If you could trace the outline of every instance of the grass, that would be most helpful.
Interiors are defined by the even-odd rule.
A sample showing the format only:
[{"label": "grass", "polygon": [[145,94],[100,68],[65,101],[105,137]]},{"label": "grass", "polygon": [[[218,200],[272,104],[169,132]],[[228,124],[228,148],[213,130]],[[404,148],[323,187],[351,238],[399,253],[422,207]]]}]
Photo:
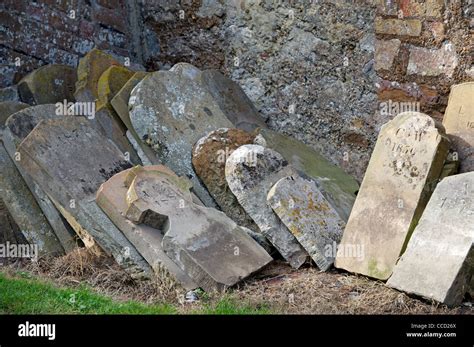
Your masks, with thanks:
[{"label": "grass", "polygon": [[[173,314],[180,313],[180,308],[169,304],[146,304],[131,300],[122,302],[93,292],[93,290],[85,286],[77,288],[61,288],[49,283],[35,279],[25,272],[19,272],[13,277],[0,272],[0,314]],[[222,297],[218,301],[205,303],[196,309],[188,312],[192,314],[216,314],[220,315],[243,314],[266,314],[271,313],[267,308],[240,304],[228,297]]]}]

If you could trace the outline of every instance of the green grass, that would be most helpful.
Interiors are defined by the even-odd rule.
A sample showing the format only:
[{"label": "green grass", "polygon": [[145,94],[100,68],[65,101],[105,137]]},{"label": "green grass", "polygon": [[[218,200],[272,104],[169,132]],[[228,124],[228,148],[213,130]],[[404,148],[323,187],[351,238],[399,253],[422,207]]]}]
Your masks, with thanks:
[{"label": "green grass", "polygon": [[[96,293],[91,289],[85,286],[78,288],[59,288],[51,283],[41,281],[30,277],[28,273],[21,272],[14,277],[8,276],[0,272],[0,314],[175,314],[180,312],[174,305],[167,304],[149,305],[135,301],[116,301],[111,298]],[[226,296],[214,302],[204,302],[202,307],[191,312],[193,314],[219,314],[223,315],[240,314],[267,314],[271,313],[267,307],[255,307],[238,303]]]}]

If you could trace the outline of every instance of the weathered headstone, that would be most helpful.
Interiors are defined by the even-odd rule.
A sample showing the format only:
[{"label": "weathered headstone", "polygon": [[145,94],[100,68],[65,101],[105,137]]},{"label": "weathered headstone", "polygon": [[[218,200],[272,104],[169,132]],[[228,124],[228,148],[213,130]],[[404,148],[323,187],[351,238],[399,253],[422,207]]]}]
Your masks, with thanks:
[{"label": "weathered headstone", "polygon": [[206,136],[202,138],[194,145],[192,162],[195,172],[204,184],[211,195],[222,210],[238,224],[249,228],[255,231],[259,231],[258,228],[239,203],[234,195],[229,188],[225,176],[225,166],[226,160],[234,150],[243,145],[253,143],[255,135],[239,129],[235,129],[221,128],[210,133]]},{"label": "weathered headstone", "polygon": [[[161,245],[163,234],[158,230],[143,224],[135,224],[124,217],[128,208],[126,197],[129,186],[136,174],[134,169],[127,169],[116,174],[106,182],[102,184],[97,193],[96,201],[99,206],[108,216],[112,221],[125,235],[155,271],[156,274],[161,274],[164,268],[186,289],[191,290],[198,287],[164,252]],[[157,173],[162,173],[166,176],[173,176],[178,179],[172,171],[161,165],[151,166],[140,168],[146,171],[153,171]]]},{"label": "weathered headstone", "polygon": [[474,81],[452,86],[448,103],[443,120],[443,124],[455,150],[458,153],[460,161],[460,172],[465,172],[474,171]]},{"label": "weathered headstone", "polygon": [[123,158],[122,154],[113,143],[105,138],[90,125],[89,121],[81,117],[64,117],[58,119],[42,120],[23,141],[17,149],[23,159],[19,163],[24,169],[48,195],[56,206],[86,245],[97,244],[108,254],[113,256],[118,263],[134,277],[146,277],[150,275],[152,270],[147,263],[123,234],[115,226],[97,205],[95,201],[95,194],[101,184],[120,171],[131,167],[130,163]]},{"label": "weathered headstone", "polygon": [[76,101],[83,102],[95,102],[98,98],[98,90],[97,86],[99,79],[105,70],[106,70],[112,65],[121,65],[112,56],[100,50],[94,48],[82,58],[79,61],[77,72],[76,90],[74,94]]},{"label": "weathered headstone", "polygon": [[474,171],[445,178],[437,186],[409,242],[406,250],[395,267],[392,275],[386,284],[391,287],[441,302],[451,306],[460,304],[465,293],[469,291],[470,283],[473,276],[474,242]]},{"label": "weathered headstone", "polygon": [[128,104],[131,92],[135,87],[147,74],[146,72],[138,71],[131,77],[115,95],[110,102],[116,112],[127,129],[127,133],[126,135],[129,141],[132,145],[139,156],[144,165],[152,165],[159,164],[159,161],[152,149],[143,142],[141,138],[137,134],[131,123],[129,113],[129,106]]},{"label": "weathered headstone", "polygon": [[280,179],[291,175],[295,173],[294,169],[290,167],[280,154],[270,149],[257,145],[243,145],[233,152],[226,161],[225,174],[228,185],[240,204],[257,225],[262,233],[275,247],[284,258],[295,268],[299,268],[307,259],[307,254],[290,231],[285,227],[267,203],[266,196],[271,187]]},{"label": "weathered headstone", "polygon": [[45,65],[33,71],[22,79],[18,84],[18,90],[22,101],[32,105],[51,104],[58,102],[62,102],[66,100],[70,102],[74,101],[75,84],[77,79],[77,74],[75,69],[69,66],[52,64],[54,65]]},{"label": "weathered headstone", "polygon": [[156,153],[161,163],[169,167],[180,176],[186,176],[192,180],[194,192],[207,206],[216,207],[216,205],[204,186],[197,177],[192,167],[192,147],[199,139],[214,130],[225,127],[230,128],[234,126],[225,116],[201,80],[201,71],[190,64],[178,63],[171,70],[154,72],[142,80],[133,90],[129,101],[131,122],[141,140],[148,144]]},{"label": "weathered headstone", "polygon": [[135,223],[148,225],[160,230],[164,233],[162,244],[163,248],[170,258],[202,288],[208,291],[215,289],[219,290],[232,286],[269,263],[272,259],[245,231],[223,213],[217,210],[200,206],[193,204],[188,193],[165,177],[151,172],[139,172],[131,183],[127,196],[127,201],[129,205],[126,216]]},{"label": "weathered headstone", "polygon": [[235,127],[247,131],[252,131],[258,128],[267,128],[265,120],[261,117],[251,101],[239,85],[216,70],[206,70],[202,72],[202,80],[226,117],[233,123]]},{"label": "weathered headstone", "polygon": [[5,124],[4,141],[5,147],[7,151],[17,167],[25,182],[35,198],[58,239],[66,252],[68,252],[76,248],[77,244],[75,238],[75,234],[63,217],[57,210],[52,202],[40,187],[23,169],[19,163],[22,157],[18,154],[17,149],[21,142],[34,128],[41,120],[48,119],[57,119],[65,116],[58,114],[56,106],[52,104],[45,104],[29,107],[13,114],[8,118]]},{"label": "weathered headstone", "polygon": [[315,262],[319,269],[325,271],[329,269],[333,263],[336,255],[334,251],[342,236],[345,223],[324,196],[318,188],[314,180],[305,179],[298,175],[281,178],[272,188],[267,194],[267,200],[274,211]]},{"label": "weathered headstone", "polygon": [[[380,133],[359,192],[337,253],[335,266],[353,272],[384,280],[388,279],[412,232],[441,174],[448,150],[449,142],[441,129],[437,129],[434,120],[427,115],[415,112],[406,112],[400,114],[383,126]],[[353,256],[352,251],[355,247],[361,250],[362,256]]]},{"label": "weathered headstone", "polygon": [[4,102],[0,104],[0,196],[12,217],[26,240],[31,244],[37,246],[39,255],[50,255],[54,256],[63,254],[64,250],[45,217],[38,204],[15,165],[14,161],[10,158],[4,144],[5,130],[5,122],[12,113],[27,108],[29,105],[17,102]]},{"label": "weathered headstone", "polygon": [[117,94],[126,83],[135,73],[123,66],[112,65],[107,69],[103,72],[98,81],[97,87],[98,101],[98,108],[105,106],[109,107],[113,110],[111,103],[112,98]]},{"label": "weathered headstone", "polygon": [[356,180],[341,169],[327,160],[315,150],[299,141],[282,134],[266,129],[261,129],[256,141],[261,140],[265,143],[261,144],[278,152],[287,160],[290,165],[303,175],[310,177],[317,182],[320,190],[342,218],[347,222],[355,199],[355,194],[358,190],[359,186]]},{"label": "weathered headstone", "polygon": [[[15,244],[27,244],[28,242],[24,237],[16,223],[6,207],[2,199],[0,199],[0,245]],[[3,257],[0,254],[0,266],[6,260],[1,258]]]}]

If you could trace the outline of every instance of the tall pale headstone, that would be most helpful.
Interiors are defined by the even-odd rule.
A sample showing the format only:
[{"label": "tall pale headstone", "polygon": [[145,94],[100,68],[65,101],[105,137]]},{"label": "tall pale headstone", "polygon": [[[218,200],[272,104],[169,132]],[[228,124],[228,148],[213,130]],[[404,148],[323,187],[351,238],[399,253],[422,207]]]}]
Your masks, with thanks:
[{"label": "tall pale headstone", "polygon": [[460,172],[465,172],[474,171],[474,81],[452,86],[448,103],[443,120],[443,124],[455,150],[458,153],[460,162]]},{"label": "tall pale headstone", "polygon": [[[341,241],[334,266],[353,272],[384,280],[388,279],[411,234],[419,219],[436,183],[442,171],[449,147],[449,142],[441,129],[437,128],[433,119],[427,115],[416,112],[406,112],[400,114],[383,126],[380,133],[359,192]],[[362,255],[354,256],[354,249],[362,250]]]},{"label": "tall pale headstone", "polygon": [[387,283],[391,287],[427,298],[432,299],[451,306],[460,304],[465,293],[468,292],[473,274],[474,244],[474,171],[444,178],[437,186],[409,242],[406,250],[395,267],[392,275]]},{"label": "tall pale headstone", "polygon": [[293,268],[299,268],[306,260],[308,255],[295,237],[280,220],[267,203],[267,194],[275,183],[280,179],[296,173],[288,164],[279,153],[259,145],[243,145],[233,152],[226,161],[225,173],[227,182],[230,189],[236,197],[240,204],[257,225],[262,233],[275,247],[283,257]]}]

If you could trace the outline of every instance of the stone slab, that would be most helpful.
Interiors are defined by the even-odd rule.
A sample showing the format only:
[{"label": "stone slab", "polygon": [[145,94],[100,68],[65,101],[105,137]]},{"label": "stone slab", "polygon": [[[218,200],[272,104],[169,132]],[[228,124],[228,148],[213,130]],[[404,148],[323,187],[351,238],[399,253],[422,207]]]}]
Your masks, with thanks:
[{"label": "stone slab", "polygon": [[299,268],[306,260],[308,255],[293,235],[279,219],[267,203],[266,197],[271,188],[279,179],[295,174],[294,170],[280,154],[270,149],[257,145],[243,145],[234,151],[228,158],[226,162],[225,175],[229,187],[241,205],[258,226],[261,232],[275,247],[278,251],[289,263],[293,268]]},{"label": "stone slab", "polygon": [[216,207],[216,204],[192,168],[192,147],[199,139],[214,130],[225,127],[229,128],[233,126],[222,111],[201,80],[201,71],[190,64],[179,63],[168,71],[159,71],[151,73],[146,77],[132,90],[129,102],[131,122],[141,141],[143,141],[155,151],[162,164],[167,166],[181,176],[185,175],[192,180],[194,192],[206,206]]},{"label": "stone slab", "polygon": [[120,151],[114,143],[106,138],[92,127],[89,121],[81,117],[72,117],[47,120],[42,120],[21,143],[18,150],[22,157],[21,164],[24,169],[48,195],[53,202],[86,245],[95,243],[107,254],[113,256],[116,261],[135,278],[145,278],[151,276],[152,270],[148,264],[128,240],[96,204],[95,195],[101,184],[120,171],[130,168],[131,164],[123,158]]},{"label": "stone slab", "polygon": [[220,208],[239,225],[244,226],[255,231],[259,231],[258,227],[248,215],[239,203],[237,199],[229,188],[225,176],[225,166],[226,160],[234,150],[243,145],[253,143],[255,135],[239,129],[235,129],[221,128],[210,133],[198,141],[193,148],[193,156],[192,161],[194,170]]},{"label": "stone slab", "polygon": [[336,249],[342,237],[345,224],[337,212],[326,199],[317,186],[315,181],[303,178],[297,174],[280,179],[270,190],[267,196],[267,200],[273,210],[312,258],[320,270],[326,271],[330,268],[334,261],[336,254],[333,250]]},{"label": "stone slab", "polygon": [[347,222],[355,199],[355,194],[359,189],[359,185],[354,178],[335,165],[331,163],[315,150],[303,143],[287,136],[268,129],[261,129],[259,133],[262,136],[257,137],[256,141],[263,140],[263,145],[276,151],[282,155],[290,165],[300,173],[300,175],[307,176],[315,180],[318,184],[321,191],[343,219]]},{"label": "stone slab", "polygon": [[241,228],[223,213],[215,209],[196,205],[191,200],[190,194],[162,175],[158,175],[153,172],[140,172],[135,176],[127,194],[127,200],[129,207],[126,214],[127,218],[138,224],[142,223],[160,230],[164,233],[162,244],[163,248],[170,258],[202,288],[207,291],[220,290],[230,287],[257,271],[273,260],[268,253]]},{"label": "stone slab", "polygon": [[[349,271],[384,280],[389,278],[399,257],[403,252],[407,242],[422,213],[443,169],[449,146],[449,142],[441,129],[437,128],[434,120],[427,115],[415,112],[406,112],[400,114],[382,127],[362,184],[341,241],[336,259],[335,266]],[[355,247],[363,253],[355,257],[351,252]]]},{"label": "stone slab", "polygon": [[467,172],[474,171],[474,81],[452,86],[447,106],[443,120],[443,124],[455,150],[457,151],[460,161],[460,172]]},{"label": "stone slab", "polygon": [[[125,214],[128,208],[126,198],[130,180],[129,175],[133,169],[128,169],[118,173],[113,176],[106,182],[101,185],[97,193],[96,200],[98,205],[136,248],[154,270],[157,275],[163,274],[163,268],[170,273],[185,289],[190,290],[197,288],[197,285],[164,253],[161,244],[164,235],[158,230],[143,224],[135,224],[125,218]],[[161,165],[145,166],[142,170],[161,172],[167,175],[175,175],[172,171]]]},{"label": "stone slab", "polygon": [[409,242],[406,250],[396,265],[387,285],[394,288],[440,302],[450,306],[459,305],[462,301],[465,293],[469,291],[471,281],[473,277],[474,243],[474,172],[470,172],[445,178],[437,186]]},{"label": "stone slab", "polygon": [[56,64],[52,64],[43,66],[33,71],[23,78],[18,84],[18,90],[22,101],[31,105],[50,104],[67,100],[67,102],[73,102],[74,98],[75,84],[77,80],[77,70],[69,66]]}]

